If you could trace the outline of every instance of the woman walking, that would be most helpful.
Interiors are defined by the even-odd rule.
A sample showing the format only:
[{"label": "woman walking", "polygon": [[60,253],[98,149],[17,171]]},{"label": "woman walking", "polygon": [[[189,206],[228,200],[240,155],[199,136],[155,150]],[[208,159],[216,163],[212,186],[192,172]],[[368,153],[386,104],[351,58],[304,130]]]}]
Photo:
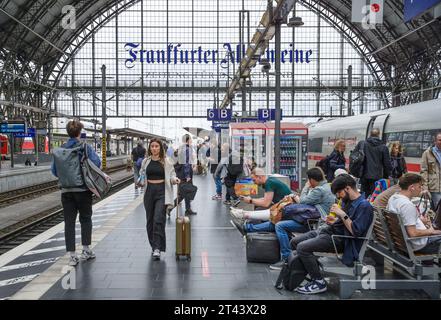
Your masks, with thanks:
[{"label": "woman walking", "polygon": [[159,260],[161,255],[161,251],[165,252],[166,248],[166,236],[165,232],[166,210],[166,205],[173,205],[173,190],[172,185],[181,183],[177,177],[173,166],[165,156],[165,152],[161,141],[157,139],[151,139],[148,149],[148,154],[141,167],[140,174],[144,175],[145,186],[144,203],[147,223],[146,225],[149,242],[152,248],[152,255],[155,260]]}]

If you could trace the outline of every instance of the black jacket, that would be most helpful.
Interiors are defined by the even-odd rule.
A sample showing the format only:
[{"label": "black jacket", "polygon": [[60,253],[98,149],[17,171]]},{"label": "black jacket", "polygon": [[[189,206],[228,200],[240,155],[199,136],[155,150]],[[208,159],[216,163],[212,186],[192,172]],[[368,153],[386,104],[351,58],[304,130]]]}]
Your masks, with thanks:
[{"label": "black jacket", "polygon": [[136,161],[140,158],[144,158],[146,153],[146,149],[144,147],[140,146],[135,146],[137,147],[133,148],[132,153],[131,153],[133,157],[133,160],[136,164]]},{"label": "black jacket", "polygon": [[[364,148],[365,156],[363,167],[363,171],[362,178],[372,180],[378,180],[383,178],[387,179],[391,174],[392,169],[389,151],[383,141],[376,137],[371,137],[366,140]],[[361,142],[359,142],[356,147],[356,150],[359,150]]]},{"label": "black jacket", "polygon": [[407,168],[406,164],[405,159],[401,154],[397,154],[399,155],[396,157],[391,156],[391,174],[392,178],[400,178],[403,174],[407,173]]},{"label": "black jacket", "polygon": [[346,163],[345,159],[344,154],[339,152],[335,150],[333,150],[333,152],[329,155],[328,160],[328,171],[327,169],[326,177],[328,181],[329,182],[333,181],[335,172],[338,169],[345,169],[345,165]]}]

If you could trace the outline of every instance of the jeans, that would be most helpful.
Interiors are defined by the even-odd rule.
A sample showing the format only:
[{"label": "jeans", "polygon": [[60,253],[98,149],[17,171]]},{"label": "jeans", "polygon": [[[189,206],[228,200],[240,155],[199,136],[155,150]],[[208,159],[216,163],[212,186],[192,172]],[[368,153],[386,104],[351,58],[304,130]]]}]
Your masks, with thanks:
[{"label": "jeans", "polygon": [[222,181],[220,177],[219,176],[215,176],[214,178],[215,180],[216,190],[216,194],[218,195],[222,195]]},{"label": "jeans", "polygon": [[255,232],[275,232],[277,236],[280,246],[280,251],[282,260],[287,260],[291,252],[289,241],[289,237],[288,232],[307,232],[307,227],[293,220],[282,220],[275,225],[269,221],[258,224],[245,224],[245,228],[246,232],[250,233]]},{"label": "jeans", "polygon": [[92,229],[92,194],[89,190],[84,192],[72,192],[62,193],[61,199],[64,212],[65,232],[65,237],[66,251],[71,252],[75,251],[75,227],[77,215],[79,211],[79,219],[81,227],[81,235],[82,245],[91,245]]},{"label": "jeans", "polygon": [[424,247],[418,251],[416,251],[416,253],[427,254],[434,254],[438,253],[439,248],[441,245],[441,236],[433,238],[429,238],[427,243],[425,247]]},{"label": "jeans", "polygon": [[[297,254],[302,262],[305,268],[313,280],[322,279],[322,277],[316,256],[314,256],[313,252],[333,252],[335,251],[331,237],[332,235],[328,229],[322,229],[320,232],[312,231],[306,233],[291,240],[291,247],[293,250],[297,250]],[[342,238],[334,238],[338,252],[343,251],[344,241]]]},{"label": "jeans", "polygon": [[433,202],[434,210],[438,209],[437,208],[437,206],[441,200],[441,192],[431,192],[432,204]]},{"label": "jeans", "polygon": [[144,204],[146,212],[146,218],[147,222],[146,225],[147,233],[149,242],[153,250],[158,249],[161,251],[166,251],[166,243],[165,224],[166,220],[165,203],[165,183],[154,184],[150,183],[147,187],[146,191],[144,195]]}]

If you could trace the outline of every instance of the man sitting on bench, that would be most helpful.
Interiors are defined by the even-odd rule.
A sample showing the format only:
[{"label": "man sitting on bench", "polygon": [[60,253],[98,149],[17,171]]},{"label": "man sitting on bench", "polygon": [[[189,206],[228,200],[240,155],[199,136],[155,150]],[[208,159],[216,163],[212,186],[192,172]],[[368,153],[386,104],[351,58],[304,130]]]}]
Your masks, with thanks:
[{"label": "man sitting on bench", "polygon": [[[399,178],[399,184],[401,191],[390,198],[388,203],[387,210],[399,214],[402,219],[408,235],[410,238],[421,237],[418,239],[412,239],[411,242],[412,247],[416,253],[427,254],[433,254],[437,253],[441,244],[441,230],[435,230],[432,225],[429,217],[419,213],[417,207],[411,202],[411,198],[421,196],[423,179],[420,175],[412,173],[408,173]],[[428,237],[431,236],[435,236],[440,235],[439,237]]]},{"label": "man sitting on bench", "polygon": [[[329,209],[337,216],[328,215],[326,222],[328,225],[321,228],[317,231],[311,231],[292,239],[291,246],[293,250],[297,250],[297,254],[310,276],[312,280],[305,285],[297,288],[296,291],[302,294],[314,294],[327,291],[327,284],[322,276],[316,256],[314,256],[314,252],[335,252],[332,239],[332,235],[342,235],[356,237],[364,237],[370,226],[374,218],[373,209],[369,202],[357,191],[356,182],[349,174],[343,174],[335,178],[331,186],[332,191],[338,198],[342,199],[343,204],[341,209],[336,203]],[[347,238],[335,237],[334,240],[337,250],[343,253],[342,261],[345,265],[350,266],[358,259],[358,255],[364,240],[356,240]]]},{"label": "man sitting on bench", "polygon": [[270,269],[276,270],[280,270],[287,261],[291,251],[289,243],[289,232],[296,232],[303,233],[308,231],[307,222],[308,219],[316,219],[326,216],[335,199],[321,169],[316,167],[308,170],[307,173],[308,182],[303,189],[300,198],[297,194],[294,197],[295,204],[288,204],[283,211],[282,220],[275,224],[270,221],[257,224],[248,223],[245,219],[256,220],[268,220],[270,214],[268,209],[268,219],[262,219],[261,211],[249,212],[231,208],[232,222],[242,234],[256,232],[275,232],[279,240],[280,248],[281,260],[274,264],[270,265]]},{"label": "man sitting on bench", "polygon": [[265,209],[271,207],[271,205],[280,201],[287,195],[291,194],[290,188],[285,184],[276,178],[274,177],[268,177],[265,173],[263,169],[259,168],[255,168],[252,172],[251,176],[254,183],[258,185],[263,186],[265,190],[264,197],[262,198],[241,197],[242,201],[246,203],[253,204],[257,207],[263,208]]}]

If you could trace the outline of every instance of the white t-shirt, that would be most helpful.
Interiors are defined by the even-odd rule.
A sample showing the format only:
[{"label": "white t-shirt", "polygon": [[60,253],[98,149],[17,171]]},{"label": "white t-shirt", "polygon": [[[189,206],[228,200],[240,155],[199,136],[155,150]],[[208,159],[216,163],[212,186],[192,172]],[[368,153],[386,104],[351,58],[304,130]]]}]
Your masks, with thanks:
[{"label": "white t-shirt", "polygon": [[[402,218],[403,222],[405,226],[410,226],[415,225],[417,230],[426,230],[426,227],[419,217],[419,213],[415,205],[411,202],[409,198],[403,195],[399,194],[395,194],[388,200],[387,210],[399,214]],[[416,251],[420,250],[426,246],[428,238],[421,238],[419,239],[411,240],[412,248]]]}]

